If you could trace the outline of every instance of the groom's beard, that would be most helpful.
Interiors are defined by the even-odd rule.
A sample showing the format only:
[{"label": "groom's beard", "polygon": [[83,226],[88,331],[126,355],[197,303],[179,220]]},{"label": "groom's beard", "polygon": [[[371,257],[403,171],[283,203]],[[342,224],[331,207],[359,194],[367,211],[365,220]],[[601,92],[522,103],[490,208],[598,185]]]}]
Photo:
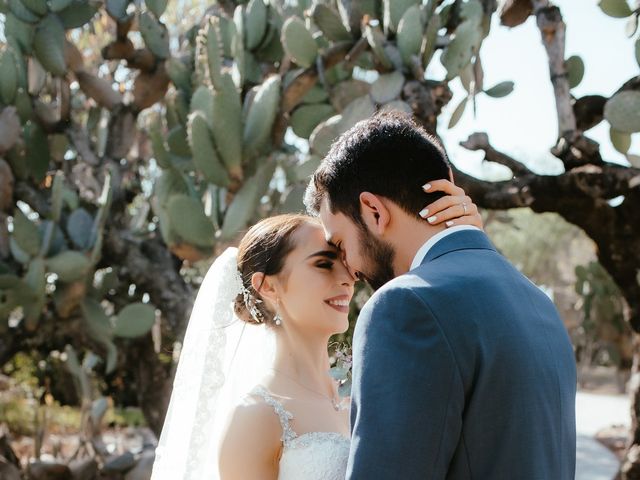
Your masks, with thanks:
[{"label": "groom's beard", "polygon": [[395,252],[392,246],[388,243],[380,240],[375,237],[362,225],[359,235],[360,249],[364,264],[363,271],[358,273],[359,279],[364,280],[375,290],[380,288],[389,281],[395,278],[393,267],[393,261],[395,256]]}]

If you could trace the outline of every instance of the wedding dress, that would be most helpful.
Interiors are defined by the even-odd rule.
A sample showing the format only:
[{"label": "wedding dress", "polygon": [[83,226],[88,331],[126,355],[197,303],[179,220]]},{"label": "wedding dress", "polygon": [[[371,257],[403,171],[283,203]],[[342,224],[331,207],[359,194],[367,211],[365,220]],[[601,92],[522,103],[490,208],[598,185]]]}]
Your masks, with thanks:
[{"label": "wedding dress", "polygon": [[178,364],[169,406],[156,452],[151,480],[219,480],[218,457],[219,443],[229,414],[249,394],[254,394],[273,408],[281,421],[283,450],[279,466],[279,480],[343,480],[345,476],[350,440],[341,434],[333,432],[313,432],[299,435],[289,426],[293,417],[273,395],[259,385],[275,356],[275,337],[265,325],[250,325],[239,320],[234,314],[232,305],[235,298],[242,290],[237,268],[237,248],[228,248],[211,266],[200,287],[188,324]]},{"label": "wedding dress", "polygon": [[310,432],[299,435],[289,425],[294,416],[272,395],[264,387],[259,386],[253,391],[274,409],[279,418],[283,432],[282,436],[283,450],[279,465],[279,480],[345,480],[350,440],[342,434],[337,432]]}]

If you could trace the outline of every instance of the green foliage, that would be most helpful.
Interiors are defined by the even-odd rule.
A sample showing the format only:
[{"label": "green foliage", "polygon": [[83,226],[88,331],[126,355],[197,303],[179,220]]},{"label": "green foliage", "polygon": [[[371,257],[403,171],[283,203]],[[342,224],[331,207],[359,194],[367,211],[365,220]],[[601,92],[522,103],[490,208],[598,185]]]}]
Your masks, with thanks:
[{"label": "green foliage", "polygon": [[[152,259],[170,257],[172,267],[189,279],[192,266],[234,243],[250,223],[280,211],[300,211],[305,182],[338,135],[379,110],[419,111],[422,97],[428,105],[420,120],[433,124],[450,97],[448,83],[459,76],[468,93],[456,107],[448,125],[453,128],[478,93],[499,99],[514,90],[510,80],[484,89],[479,54],[490,20],[477,0],[438,1],[398,0],[362,0],[351,2],[300,2],[286,5],[280,1],[253,0],[209,8],[207,18],[178,19],[173,4],[164,0],[133,2],[126,0],[6,0],[4,32],[8,39],[0,52],[0,102],[17,107],[18,134],[9,151],[1,153],[21,187],[20,198],[32,208],[27,216],[11,205],[2,211],[14,212],[5,225],[0,221],[0,278],[0,335],[10,331],[8,317],[37,333],[44,320],[81,326],[77,332],[67,333],[80,353],[97,350],[84,358],[110,374],[118,367],[119,353],[135,336],[148,335],[158,313],[164,319],[166,305],[151,306],[143,295],[159,295],[145,287],[129,251],[139,249]],[[628,154],[629,134],[639,130],[635,92],[622,92],[608,101],[604,114],[612,126],[611,139],[617,149]],[[84,394],[101,413],[105,404],[87,385],[87,367],[70,353],[69,368]],[[580,57],[570,57],[566,64],[572,88],[577,85],[585,72]],[[602,0],[599,5],[609,15],[628,16],[621,0]],[[445,79],[424,77],[433,58],[439,58],[447,72]],[[309,152],[287,134],[291,131],[309,142]],[[538,254],[528,254],[522,263],[530,269]],[[163,331],[162,348],[175,339]],[[164,244],[173,256],[158,251]],[[111,194],[117,209],[111,212]]]},{"label": "green foliage", "polygon": [[63,50],[64,46],[64,26],[59,17],[54,14],[49,14],[36,26],[33,46],[36,57],[43,67],[56,76],[61,76],[65,74],[66,70],[66,63]]},{"label": "green foliage", "polygon": [[605,105],[604,110],[604,116],[614,129],[620,132],[628,133],[632,133],[640,131],[640,92],[634,91],[621,91],[609,99]]},{"label": "green foliage", "polygon": [[597,262],[591,262],[586,265],[580,265],[575,268],[576,281],[575,290],[582,300],[581,308],[583,316],[583,321],[581,325],[586,342],[592,347],[587,350],[594,350],[605,357],[597,360],[615,364],[619,366],[625,357],[629,359],[631,346],[629,328],[624,319],[624,300],[617,286],[601,265]]},{"label": "green foliage", "polygon": [[286,20],[282,28],[282,36],[281,38],[283,46],[286,52],[292,59],[296,63],[300,66],[305,68],[311,66],[315,61],[318,51],[317,46],[311,34],[307,29],[303,21],[297,17],[293,16]]},{"label": "green foliage", "polygon": [[132,338],[139,337],[148,333],[154,324],[156,319],[155,310],[152,306],[140,303],[133,303],[123,308],[118,314],[115,320],[114,331],[114,335],[119,337]]},{"label": "green foliage", "polygon": [[139,24],[140,32],[148,48],[158,57],[162,59],[168,58],[170,54],[169,47],[169,39],[168,32],[165,26],[151,14],[148,12],[141,12],[139,19]]},{"label": "green foliage", "polygon": [[606,14],[612,17],[617,18],[624,18],[629,16],[633,13],[629,6],[627,0],[600,0],[598,4],[602,11]]},{"label": "green foliage", "polygon": [[513,91],[514,87],[514,83],[510,81],[506,81],[498,84],[484,91],[489,96],[495,98],[500,98],[509,95]]},{"label": "green foliage", "polygon": [[579,85],[583,78],[585,72],[585,68],[583,60],[578,56],[574,56],[569,57],[566,61],[566,68],[568,73],[569,83],[570,88],[574,88]]}]

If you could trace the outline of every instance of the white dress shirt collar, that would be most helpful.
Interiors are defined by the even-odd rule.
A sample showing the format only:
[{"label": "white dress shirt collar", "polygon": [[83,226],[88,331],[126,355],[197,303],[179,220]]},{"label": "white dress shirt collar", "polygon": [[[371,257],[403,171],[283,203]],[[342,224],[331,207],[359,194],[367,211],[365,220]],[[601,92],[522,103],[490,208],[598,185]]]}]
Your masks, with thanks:
[{"label": "white dress shirt collar", "polygon": [[417,252],[411,265],[410,270],[414,269],[421,265],[429,250],[438,242],[447,236],[458,231],[469,230],[476,230],[480,231],[480,229],[474,226],[468,225],[459,225],[448,228],[438,233],[427,240],[424,244]]}]

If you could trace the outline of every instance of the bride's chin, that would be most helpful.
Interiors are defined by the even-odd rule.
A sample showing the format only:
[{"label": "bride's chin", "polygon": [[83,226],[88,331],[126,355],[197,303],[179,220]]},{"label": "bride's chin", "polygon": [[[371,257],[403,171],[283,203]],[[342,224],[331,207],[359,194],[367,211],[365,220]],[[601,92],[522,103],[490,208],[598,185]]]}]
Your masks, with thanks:
[{"label": "bride's chin", "polygon": [[332,334],[332,335],[345,333],[348,330],[349,326],[348,316],[346,316],[344,320],[341,320],[339,325],[338,326]]}]

